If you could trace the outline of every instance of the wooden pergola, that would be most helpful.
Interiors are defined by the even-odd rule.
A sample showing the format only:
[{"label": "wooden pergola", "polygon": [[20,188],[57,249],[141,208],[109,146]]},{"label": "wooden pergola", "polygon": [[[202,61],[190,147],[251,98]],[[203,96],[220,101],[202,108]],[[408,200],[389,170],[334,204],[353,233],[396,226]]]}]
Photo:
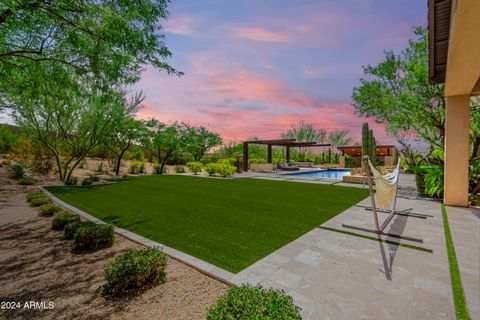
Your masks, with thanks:
[{"label": "wooden pergola", "polygon": [[290,161],[290,148],[295,147],[328,147],[332,144],[317,144],[317,142],[299,142],[294,139],[275,139],[273,140],[252,140],[243,142],[243,171],[248,171],[248,159],[249,155],[248,152],[248,148],[249,144],[267,145],[267,163],[272,163],[272,146],[278,146],[286,148],[286,162]]}]

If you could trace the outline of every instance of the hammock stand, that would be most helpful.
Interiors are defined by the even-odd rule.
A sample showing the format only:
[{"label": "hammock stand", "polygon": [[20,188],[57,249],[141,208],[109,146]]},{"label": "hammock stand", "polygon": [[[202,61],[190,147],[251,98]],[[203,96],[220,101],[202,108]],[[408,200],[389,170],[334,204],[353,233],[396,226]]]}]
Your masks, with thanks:
[{"label": "hammock stand", "polygon": [[[408,211],[412,209],[410,209],[399,211],[396,210],[396,203],[398,187],[399,168],[400,160],[398,161],[397,166],[394,172],[383,176],[378,175],[373,178],[378,179],[383,179],[391,184],[395,186],[394,193],[393,206],[391,210],[388,210],[384,208],[378,209],[375,200],[375,190],[373,189],[372,176],[372,171],[374,168],[367,155],[364,159],[369,191],[370,193],[371,207],[364,207],[365,210],[373,211],[375,225],[375,229],[370,229],[346,224],[342,224],[342,227],[373,233],[406,240],[423,243],[422,239],[405,236],[387,232],[384,231],[385,229],[396,215],[408,216],[425,219],[428,215],[424,215],[415,213],[410,214]],[[378,219],[378,212],[389,213],[389,215],[380,226]],[[377,183],[377,188],[381,188],[378,185]]]}]

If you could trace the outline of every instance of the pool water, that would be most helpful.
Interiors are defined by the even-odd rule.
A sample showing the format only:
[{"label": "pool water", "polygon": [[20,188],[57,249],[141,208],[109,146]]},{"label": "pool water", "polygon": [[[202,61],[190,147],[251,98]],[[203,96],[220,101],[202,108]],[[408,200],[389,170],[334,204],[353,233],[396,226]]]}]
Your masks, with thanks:
[{"label": "pool water", "polygon": [[347,169],[329,169],[327,170],[310,171],[306,172],[298,172],[287,174],[290,176],[306,177],[311,178],[321,178],[336,179],[341,180],[343,176],[351,175],[351,171]]}]

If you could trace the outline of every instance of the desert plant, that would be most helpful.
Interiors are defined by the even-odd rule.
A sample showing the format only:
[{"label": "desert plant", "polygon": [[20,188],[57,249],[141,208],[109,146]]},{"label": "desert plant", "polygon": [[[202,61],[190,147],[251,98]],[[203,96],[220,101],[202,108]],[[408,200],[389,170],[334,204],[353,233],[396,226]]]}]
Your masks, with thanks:
[{"label": "desert plant", "polygon": [[205,165],[205,170],[208,174],[208,175],[212,176],[216,173],[217,169],[216,170],[217,164],[213,163],[208,163],[210,164]]},{"label": "desert plant", "polygon": [[34,207],[38,207],[43,205],[51,203],[51,199],[44,195],[43,196],[39,196],[35,197],[34,198],[30,200],[30,206]]},{"label": "desert plant", "polygon": [[81,183],[82,186],[85,186],[92,185],[93,181],[92,177],[87,177],[83,179]]},{"label": "desert plant", "polygon": [[271,289],[265,289],[259,286],[255,287],[247,285],[243,285],[239,287],[233,286],[229,288],[226,295],[218,300],[217,304],[210,308],[207,318],[208,320],[231,319],[275,319],[279,320],[283,319],[287,320],[301,319],[300,308],[293,303],[293,299],[282,291]]},{"label": "desert plant", "polygon": [[133,290],[137,290],[149,285],[154,285],[166,282],[166,274],[165,270],[167,262],[167,256],[159,250],[152,248],[144,248],[140,249],[129,249],[106,266],[104,273],[107,284],[101,288],[101,293],[105,295],[111,295],[113,296],[123,294]]},{"label": "desert plant", "polygon": [[178,173],[184,173],[186,172],[184,167],[182,166],[175,166],[175,172]]},{"label": "desert plant", "polygon": [[53,230],[63,230],[65,226],[71,223],[78,222],[80,222],[80,216],[71,213],[66,211],[61,211],[57,213],[56,213],[52,221],[52,225],[51,226]]},{"label": "desert plant", "polygon": [[94,222],[88,221],[78,221],[71,223],[67,224],[64,228],[64,234],[63,239],[67,240],[71,240],[73,237],[77,229],[82,226],[95,224]]},{"label": "desert plant", "polygon": [[85,160],[81,160],[79,163],[79,166],[77,166],[81,169],[87,169],[87,164]]},{"label": "desert plant", "polygon": [[223,177],[228,177],[236,173],[236,167],[232,165],[228,164],[217,164],[216,169],[218,174],[222,176]]},{"label": "desert plant", "polygon": [[28,167],[24,165],[20,164],[14,164],[9,167],[10,177],[14,179],[19,179],[27,177],[30,173],[30,171]]},{"label": "desert plant", "polygon": [[187,164],[187,168],[188,166],[190,172],[194,173],[196,175],[200,172],[202,171],[203,166],[201,162],[188,162]]},{"label": "desert plant", "polygon": [[62,208],[59,207],[51,203],[50,204],[46,204],[40,207],[39,210],[39,216],[52,216],[56,213],[62,211]]},{"label": "desert plant", "polygon": [[133,160],[130,164],[129,173],[134,174],[136,174],[141,173],[141,174],[145,173],[145,163],[142,161],[137,161]]},{"label": "desert plant", "polygon": [[233,166],[234,164],[235,166],[236,160],[235,158],[225,158],[223,159],[219,159],[217,162],[217,163],[228,164]]},{"label": "desert plant", "polygon": [[103,162],[100,162],[97,166],[96,172],[101,173],[105,172],[104,171],[103,164]]},{"label": "desert plant", "polygon": [[87,225],[82,225],[77,228],[73,236],[72,248],[72,252],[78,253],[79,252],[87,252],[99,250],[99,249],[109,247],[113,245],[115,238],[114,231],[114,227],[109,224],[89,224]]},{"label": "desert plant", "polygon": [[27,194],[26,199],[27,202],[31,202],[34,198],[41,197],[46,197],[46,195],[41,192],[35,191],[33,192],[31,192]]},{"label": "desert plant", "polygon": [[35,179],[28,177],[23,177],[25,178],[21,178],[16,181],[21,185],[32,185],[36,183],[37,181]]},{"label": "desert plant", "polygon": [[72,176],[71,175],[67,181],[66,179],[65,185],[68,185],[73,186],[78,185],[78,177]]}]

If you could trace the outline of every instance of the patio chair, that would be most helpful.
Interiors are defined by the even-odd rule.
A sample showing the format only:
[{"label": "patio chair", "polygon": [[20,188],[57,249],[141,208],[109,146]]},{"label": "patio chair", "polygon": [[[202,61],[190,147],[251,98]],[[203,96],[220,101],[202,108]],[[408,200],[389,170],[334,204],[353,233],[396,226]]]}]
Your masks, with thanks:
[{"label": "patio chair", "polygon": [[[400,215],[426,219],[429,216],[416,213],[409,213],[410,209],[399,211],[396,210],[396,204],[399,178],[400,162],[400,158],[394,171],[385,175],[380,174],[373,165],[367,155],[364,158],[367,175],[368,186],[370,193],[371,207],[365,207],[365,209],[373,211],[375,225],[375,229],[371,229],[344,224],[342,224],[342,227],[349,228],[372,233],[423,243],[423,239],[414,238],[387,232],[384,231],[385,229],[396,215]],[[378,212],[382,212],[390,214],[380,226],[378,219]],[[375,181],[376,190],[373,189],[372,174]],[[376,193],[377,203],[375,200],[375,192]]]},{"label": "patio chair", "polygon": [[282,171],[298,171],[301,169],[297,166],[296,166],[286,163],[279,163],[278,165],[278,169]]}]

